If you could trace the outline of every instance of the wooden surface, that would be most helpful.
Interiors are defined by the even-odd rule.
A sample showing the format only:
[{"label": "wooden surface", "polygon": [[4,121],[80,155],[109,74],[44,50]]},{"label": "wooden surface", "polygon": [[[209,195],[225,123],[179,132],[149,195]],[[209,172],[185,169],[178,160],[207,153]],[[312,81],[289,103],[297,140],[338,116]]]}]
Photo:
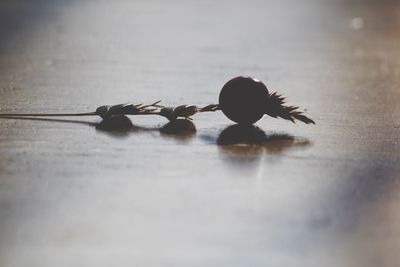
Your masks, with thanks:
[{"label": "wooden surface", "polygon": [[265,133],[265,144],[221,146],[216,142],[231,122],[220,113],[195,115],[194,122],[197,131],[180,134],[163,133],[158,129],[167,122],[161,117],[131,117],[134,127],[125,131],[106,131],[97,125],[99,118],[48,120],[0,119],[0,266],[308,266],[389,266],[398,266],[400,239],[400,144],[400,5],[395,1],[160,1],[2,1],[0,5],[0,112],[90,112],[100,105],[134,101],[148,103],[161,99],[165,105],[191,104],[204,105],[217,102],[219,91],[225,82],[236,75],[252,75],[288,97],[288,102],[305,108],[317,125],[292,124],[282,120],[265,118],[257,124]]}]

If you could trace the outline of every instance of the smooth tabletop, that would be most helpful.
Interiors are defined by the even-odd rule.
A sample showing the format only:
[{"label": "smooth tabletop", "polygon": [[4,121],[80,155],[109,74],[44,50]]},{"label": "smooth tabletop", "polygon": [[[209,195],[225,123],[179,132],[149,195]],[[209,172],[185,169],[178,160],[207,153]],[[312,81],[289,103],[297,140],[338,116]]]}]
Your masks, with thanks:
[{"label": "smooth tabletop", "polygon": [[315,121],[317,125],[294,124],[283,120],[266,117],[257,123],[255,130],[266,138],[262,144],[220,145],[235,134],[235,126],[220,112],[194,115],[190,130],[183,132],[165,131],[166,118],[151,116],[130,116],[133,126],[117,131],[102,127],[100,118],[16,119],[0,119],[0,267],[93,266],[214,266],[329,267],[340,266],[363,267],[399,267],[400,227],[400,5],[398,1],[317,0],[249,1],[160,1],[52,0],[24,1],[2,0],[0,6],[0,112],[90,112],[102,104],[151,103],[160,99],[164,105],[194,104],[201,106],[217,103],[219,91],[228,80],[239,75],[253,76],[265,82],[269,89],[286,95],[289,104],[298,105]]}]

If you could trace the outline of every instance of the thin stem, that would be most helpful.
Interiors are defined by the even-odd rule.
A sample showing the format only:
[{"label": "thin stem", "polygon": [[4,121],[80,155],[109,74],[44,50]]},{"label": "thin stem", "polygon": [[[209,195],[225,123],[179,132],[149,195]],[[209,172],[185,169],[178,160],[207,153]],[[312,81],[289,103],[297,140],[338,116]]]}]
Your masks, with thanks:
[{"label": "thin stem", "polygon": [[158,104],[162,101],[160,100],[157,101],[151,104],[142,106],[139,108],[145,109],[143,108],[152,107],[162,107],[159,105]]},{"label": "thin stem", "polygon": [[199,107],[199,112],[214,112],[222,109],[220,108],[219,104],[211,104],[204,107],[200,108]]},{"label": "thin stem", "polygon": [[85,113],[16,113],[0,114],[0,117],[30,117],[34,116],[47,117],[53,116],[51,117],[62,116],[95,116],[97,115],[96,112],[87,112]]}]

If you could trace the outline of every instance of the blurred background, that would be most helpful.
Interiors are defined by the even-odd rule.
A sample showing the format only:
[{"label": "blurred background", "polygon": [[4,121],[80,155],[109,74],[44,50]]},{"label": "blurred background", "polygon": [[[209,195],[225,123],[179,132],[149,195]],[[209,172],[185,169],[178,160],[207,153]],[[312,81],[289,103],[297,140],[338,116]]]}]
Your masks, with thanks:
[{"label": "blurred background", "polygon": [[316,121],[316,126],[292,123],[268,117],[257,123],[257,132],[266,138],[262,144],[217,145],[223,136],[231,135],[232,123],[221,113],[195,115],[191,132],[180,134],[160,131],[167,121],[160,117],[131,117],[133,125],[129,130],[109,131],[99,127],[100,118],[45,120],[0,119],[0,266],[315,266],[399,266],[400,226],[399,138],[400,134],[400,1],[347,0],[215,1],[42,0],[30,1],[0,0],[0,112],[82,112],[95,110],[97,106],[127,102],[148,103],[161,99],[165,105],[195,104],[200,106],[218,102],[219,89],[230,79],[239,75],[250,75],[264,81],[270,90],[279,92],[288,97],[288,103],[307,109],[306,114]]}]

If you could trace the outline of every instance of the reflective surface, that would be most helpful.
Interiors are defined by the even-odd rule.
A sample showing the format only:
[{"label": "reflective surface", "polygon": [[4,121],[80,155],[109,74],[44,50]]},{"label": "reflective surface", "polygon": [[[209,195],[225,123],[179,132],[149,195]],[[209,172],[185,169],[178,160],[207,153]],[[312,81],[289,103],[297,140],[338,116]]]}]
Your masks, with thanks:
[{"label": "reflective surface", "polygon": [[146,1],[43,1],[1,1],[0,6],[0,112],[76,112],[93,111],[97,106],[127,102],[150,103],[160,99],[167,105],[194,104],[201,106],[217,102],[220,89],[229,79],[238,75],[251,75],[259,78],[270,88],[287,96],[289,104],[305,107],[317,125],[292,124],[282,120],[265,118],[243,137],[222,113],[198,114],[193,125],[161,128],[166,122],[162,117],[133,117],[118,129],[95,118],[48,120],[0,119],[0,266],[358,266],[397,266],[399,262],[400,230],[399,142],[400,130],[400,65],[399,4],[394,1],[250,1],[239,3],[228,1]]}]

